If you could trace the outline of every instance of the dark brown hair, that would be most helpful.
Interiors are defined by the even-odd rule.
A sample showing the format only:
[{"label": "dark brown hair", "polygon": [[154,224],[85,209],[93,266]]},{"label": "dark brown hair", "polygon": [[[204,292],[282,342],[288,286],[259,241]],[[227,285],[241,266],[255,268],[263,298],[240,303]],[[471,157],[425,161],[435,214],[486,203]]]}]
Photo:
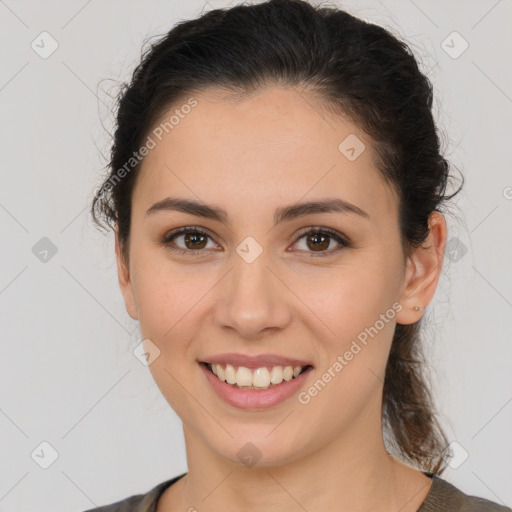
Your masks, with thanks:
[{"label": "dark brown hair", "polygon": [[[266,85],[300,86],[318,95],[328,107],[345,116],[368,134],[379,160],[375,167],[393,187],[399,201],[399,224],[404,254],[424,243],[429,231],[428,219],[431,212],[440,211],[443,204],[461,190],[449,195],[445,195],[449,174],[449,162],[440,154],[440,144],[432,113],[433,89],[430,80],[421,72],[410,48],[384,28],[359,19],[336,7],[314,7],[303,0],[271,0],[263,3],[209,11],[197,19],[181,22],[147,49],[131,78],[118,95],[116,127],[109,165],[110,172],[93,201],[91,211],[94,220],[101,226],[100,217],[117,230],[124,257],[128,260],[132,192],[141,163],[132,157],[144,144],[154,124],[169,108],[193,93],[213,87],[241,94],[253,92]],[[383,422],[397,455],[430,474],[439,474],[446,468],[443,456],[447,441],[436,417],[424,374],[425,364],[421,353],[420,322],[410,325],[397,324],[387,365],[383,393]]]}]

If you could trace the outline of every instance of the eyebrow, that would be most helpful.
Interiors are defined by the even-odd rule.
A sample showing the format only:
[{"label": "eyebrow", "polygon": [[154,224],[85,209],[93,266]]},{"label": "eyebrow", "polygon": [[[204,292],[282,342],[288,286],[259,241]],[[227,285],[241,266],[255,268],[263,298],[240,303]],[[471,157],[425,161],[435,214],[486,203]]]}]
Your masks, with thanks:
[{"label": "eyebrow", "polygon": [[[283,207],[277,208],[274,215],[274,225],[284,221],[288,221],[311,214],[322,213],[346,213],[355,214],[364,218],[369,219],[369,214],[357,206],[342,199],[338,198],[328,198],[328,199],[299,203]],[[188,199],[167,197],[151,206],[146,212],[146,216],[162,211],[178,211],[196,216],[215,220],[223,223],[227,223],[228,215],[226,211],[217,206],[203,203]]]}]

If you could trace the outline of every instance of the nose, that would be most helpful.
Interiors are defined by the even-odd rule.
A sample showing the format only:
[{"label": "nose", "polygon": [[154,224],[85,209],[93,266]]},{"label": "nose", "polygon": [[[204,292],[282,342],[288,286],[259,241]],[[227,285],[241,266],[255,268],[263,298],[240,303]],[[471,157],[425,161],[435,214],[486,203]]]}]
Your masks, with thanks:
[{"label": "nose", "polygon": [[292,316],[288,300],[292,295],[286,285],[282,276],[269,265],[269,261],[264,252],[252,262],[245,260],[237,254],[233,259],[233,266],[221,285],[215,310],[215,322],[221,328],[235,331],[238,337],[249,340],[257,340],[270,332],[284,329],[289,323]]}]

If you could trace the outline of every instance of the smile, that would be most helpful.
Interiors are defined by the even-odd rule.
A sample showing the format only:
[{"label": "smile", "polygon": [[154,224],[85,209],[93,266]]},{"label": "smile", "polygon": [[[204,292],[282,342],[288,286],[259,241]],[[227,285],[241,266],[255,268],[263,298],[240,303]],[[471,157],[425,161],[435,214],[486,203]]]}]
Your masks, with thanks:
[{"label": "smile", "polygon": [[200,362],[199,366],[205,378],[205,383],[215,394],[219,398],[225,403],[239,409],[254,410],[271,408],[287,401],[305,387],[309,377],[313,373],[314,367],[305,363],[304,365],[296,364],[300,361],[293,361],[294,364],[279,365],[275,364],[282,361],[272,361],[273,365],[268,364],[268,359],[264,361],[245,361],[251,368],[241,365],[241,360],[234,361],[231,357],[231,363],[211,362]]},{"label": "smile", "polygon": [[267,367],[265,366],[253,369],[242,366],[237,367],[230,364],[226,364],[208,363],[207,365],[210,370],[219,380],[239,389],[256,390],[264,390],[271,389],[279,385],[284,381],[289,381],[299,376],[309,366],[277,366]]}]

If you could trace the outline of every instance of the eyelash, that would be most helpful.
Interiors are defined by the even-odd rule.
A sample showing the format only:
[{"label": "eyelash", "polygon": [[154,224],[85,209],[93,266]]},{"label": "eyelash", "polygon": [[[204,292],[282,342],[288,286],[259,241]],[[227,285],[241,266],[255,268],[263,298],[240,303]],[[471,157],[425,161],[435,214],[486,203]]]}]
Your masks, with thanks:
[{"label": "eyelash", "polygon": [[[329,228],[319,227],[314,227],[299,235],[295,243],[296,243],[307,235],[318,234],[322,234],[327,235],[340,244],[340,247],[326,251],[321,251],[317,252],[313,251],[305,251],[309,252],[311,257],[326,257],[344,248],[348,248],[352,247],[351,242],[346,238],[342,236],[336,231]],[[184,249],[171,246],[170,243],[172,240],[180,235],[191,233],[205,236],[211,239],[211,236],[200,228],[191,226],[177,229],[165,235],[162,240],[162,244],[167,248],[178,253],[187,255],[200,256],[204,249],[195,250],[191,249]]]}]

